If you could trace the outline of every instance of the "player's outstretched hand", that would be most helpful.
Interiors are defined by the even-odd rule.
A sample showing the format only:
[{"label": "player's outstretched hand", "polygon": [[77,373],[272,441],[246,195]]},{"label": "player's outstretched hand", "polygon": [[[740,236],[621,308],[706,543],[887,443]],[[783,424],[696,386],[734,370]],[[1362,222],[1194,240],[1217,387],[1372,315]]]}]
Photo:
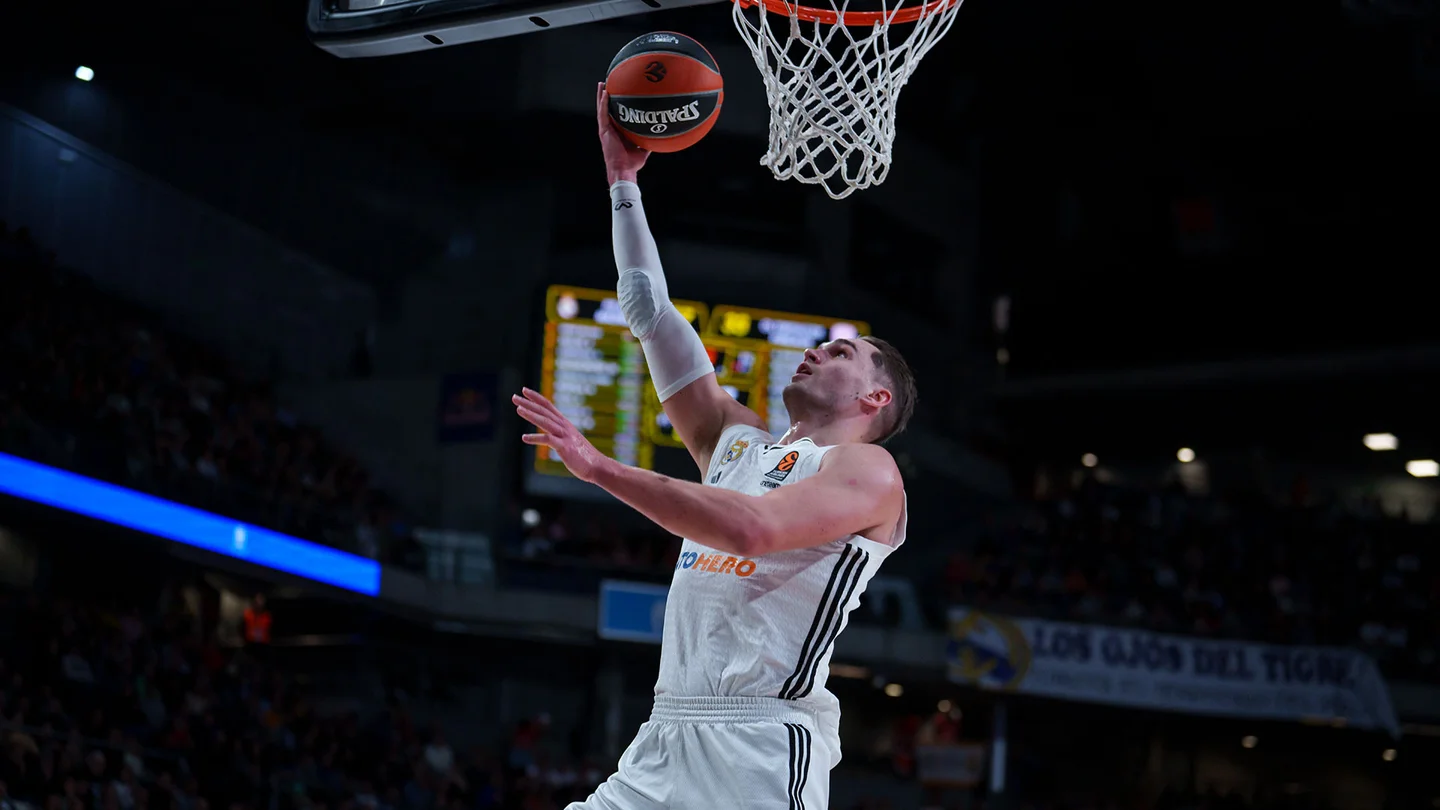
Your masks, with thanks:
[{"label": "player's outstretched hand", "polygon": [[597,113],[599,132],[607,173],[607,179],[610,184],[623,180],[634,182],[638,172],[644,165],[649,155],[649,151],[638,147],[623,135],[609,115],[608,106],[608,93],[603,82],[597,84]]},{"label": "player's outstretched hand", "polygon": [[524,434],[521,440],[527,444],[547,447],[555,452],[574,476],[588,482],[594,482],[600,469],[609,459],[600,453],[551,401],[538,392],[524,387],[521,394],[512,396],[518,415],[544,432]]}]

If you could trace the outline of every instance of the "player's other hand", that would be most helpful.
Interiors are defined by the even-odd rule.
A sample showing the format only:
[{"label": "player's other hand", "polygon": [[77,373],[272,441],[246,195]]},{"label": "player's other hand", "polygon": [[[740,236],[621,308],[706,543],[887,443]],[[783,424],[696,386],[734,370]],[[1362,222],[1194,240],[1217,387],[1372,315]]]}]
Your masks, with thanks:
[{"label": "player's other hand", "polygon": [[608,93],[603,82],[597,84],[597,114],[600,140],[607,172],[608,183],[612,185],[619,181],[635,181],[639,170],[643,167],[650,153],[632,143],[619,129],[609,115],[608,106]]},{"label": "player's other hand", "polygon": [[553,403],[537,391],[525,387],[520,395],[512,395],[512,401],[521,417],[544,432],[523,434],[522,441],[527,444],[550,448],[563,462],[567,468],[576,478],[594,483],[602,466],[612,461],[599,452]]}]

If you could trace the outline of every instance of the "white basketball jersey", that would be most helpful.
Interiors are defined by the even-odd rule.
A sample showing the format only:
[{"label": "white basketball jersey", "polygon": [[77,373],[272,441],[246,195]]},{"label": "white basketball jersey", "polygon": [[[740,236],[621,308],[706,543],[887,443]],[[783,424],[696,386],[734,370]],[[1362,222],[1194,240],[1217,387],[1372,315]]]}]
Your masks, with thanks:
[{"label": "white basketball jersey", "polygon": [[[748,558],[717,551],[688,539],[683,541],[666,604],[660,667],[655,694],[691,697],[767,697],[800,702],[816,712],[833,753],[831,767],[839,761],[838,700],[825,688],[833,645],[868,584],[887,556],[904,541],[905,519],[903,512],[895,538],[888,544],[851,534],[818,546]],[[815,474],[828,449],[805,439],[779,446],[767,432],[739,424],[723,431],[702,483],[757,497]]]}]

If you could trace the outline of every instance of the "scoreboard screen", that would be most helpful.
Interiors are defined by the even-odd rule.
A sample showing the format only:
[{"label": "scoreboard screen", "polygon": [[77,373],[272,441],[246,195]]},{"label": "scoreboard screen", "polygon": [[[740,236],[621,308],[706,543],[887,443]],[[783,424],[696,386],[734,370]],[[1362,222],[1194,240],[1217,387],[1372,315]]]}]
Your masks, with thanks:
[{"label": "scoreboard screen", "polygon": [[[556,285],[547,290],[540,388],[600,451],[627,464],[689,478],[696,477],[689,456],[666,418],[647,371],[640,343],[630,334],[614,291]],[[781,395],[805,350],[835,339],[870,335],[868,324],[859,321],[676,299],[672,302],[702,338],[723,389],[761,416],[773,435],[783,434],[791,425]],[[562,462],[545,448],[536,448],[529,488],[539,494],[571,494],[545,484],[545,479],[570,478]]]}]

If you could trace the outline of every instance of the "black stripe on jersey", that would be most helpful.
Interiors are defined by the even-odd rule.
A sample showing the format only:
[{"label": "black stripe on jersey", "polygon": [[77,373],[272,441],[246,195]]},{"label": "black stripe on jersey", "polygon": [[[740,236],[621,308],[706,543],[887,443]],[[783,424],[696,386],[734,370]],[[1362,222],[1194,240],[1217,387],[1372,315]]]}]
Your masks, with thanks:
[{"label": "black stripe on jersey", "polygon": [[853,546],[846,544],[840,557],[836,563],[813,618],[811,626],[802,647],[795,669],[783,684],[778,697],[785,699],[795,683],[805,672],[808,655],[811,646],[814,642],[823,617],[827,614],[832,593],[834,591],[836,582],[847,560],[855,550]]},{"label": "black stripe on jersey", "polygon": [[789,806],[790,810],[804,810],[804,790],[808,783],[808,773],[811,762],[812,737],[809,729],[799,724],[785,723],[789,739],[789,757],[790,775],[788,786]]},{"label": "black stripe on jersey", "polygon": [[810,694],[815,684],[819,663],[825,656],[837,637],[843,620],[843,606],[847,604],[864,573],[870,556],[868,552],[861,551],[857,556],[858,565],[854,565],[854,573],[846,578],[847,586],[842,588],[844,595],[837,599],[834,613],[834,623],[824,644],[818,648],[818,654],[814,655],[807,674],[804,689],[792,695],[792,699],[802,699]]}]

